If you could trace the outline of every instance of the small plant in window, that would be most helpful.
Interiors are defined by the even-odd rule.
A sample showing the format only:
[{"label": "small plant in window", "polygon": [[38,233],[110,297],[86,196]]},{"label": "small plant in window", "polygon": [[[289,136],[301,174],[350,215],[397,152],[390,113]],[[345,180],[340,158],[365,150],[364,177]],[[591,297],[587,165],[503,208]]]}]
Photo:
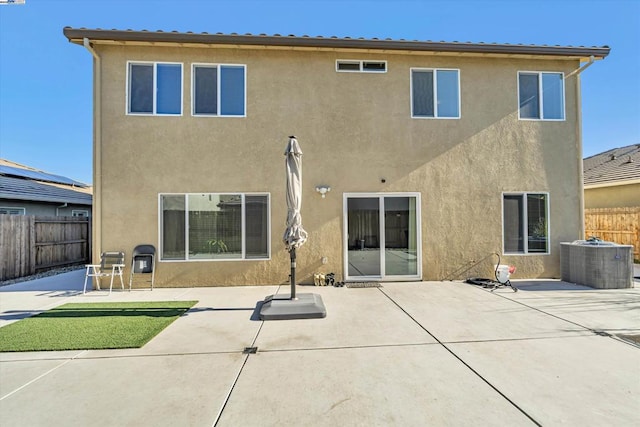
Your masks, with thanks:
[{"label": "small plant in window", "polygon": [[547,236],[547,223],[546,219],[542,218],[541,217],[535,225],[534,223],[531,233],[533,237],[543,238]]},{"label": "small plant in window", "polygon": [[211,253],[224,253],[228,251],[228,248],[225,242],[221,239],[212,239],[207,241],[208,246]]}]

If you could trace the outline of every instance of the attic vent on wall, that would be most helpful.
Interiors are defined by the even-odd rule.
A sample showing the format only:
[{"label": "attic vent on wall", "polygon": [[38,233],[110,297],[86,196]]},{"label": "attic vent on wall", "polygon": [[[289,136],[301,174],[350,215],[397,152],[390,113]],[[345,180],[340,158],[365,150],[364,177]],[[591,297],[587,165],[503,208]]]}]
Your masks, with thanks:
[{"label": "attic vent on wall", "polygon": [[336,60],[336,71],[341,72],[365,72],[382,73],[386,72],[386,68],[387,64],[386,61],[372,61],[350,60]]}]

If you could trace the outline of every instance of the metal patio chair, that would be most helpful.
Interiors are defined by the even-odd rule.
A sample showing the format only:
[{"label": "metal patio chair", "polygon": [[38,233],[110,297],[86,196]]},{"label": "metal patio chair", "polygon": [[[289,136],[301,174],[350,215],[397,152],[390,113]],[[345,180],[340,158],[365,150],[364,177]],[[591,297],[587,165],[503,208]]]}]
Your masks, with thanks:
[{"label": "metal patio chair", "polygon": [[155,258],[156,250],[154,246],[149,244],[142,244],[137,246],[133,250],[129,284],[129,291],[131,291],[132,283],[134,278],[134,274],[151,274],[150,284],[153,291],[155,272]]},{"label": "metal patio chair", "polygon": [[99,264],[91,264],[85,265],[86,269],[85,279],[84,283],[83,294],[86,293],[87,282],[90,277],[94,278],[98,290],[102,289],[100,288],[101,277],[111,277],[109,291],[111,293],[115,276],[119,277],[121,284],[122,290],[124,290],[123,275],[125,256],[125,252],[103,252],[101,255],[101,259]]}]

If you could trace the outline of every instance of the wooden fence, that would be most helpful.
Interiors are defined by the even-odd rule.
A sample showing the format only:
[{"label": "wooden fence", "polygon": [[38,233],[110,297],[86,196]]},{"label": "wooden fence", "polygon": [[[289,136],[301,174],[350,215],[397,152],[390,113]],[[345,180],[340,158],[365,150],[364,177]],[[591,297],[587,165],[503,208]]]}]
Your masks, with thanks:
[{"label": "wooden fence", "polygon": [[587,238],[595,236],[603,240],[621,244],[634,246],[634,259],[640,259],[640,207],[629,207],[625,208],[601,208],[585,209],[585,233]]},{"label": "wooden fence", "polygon": [[88,263],[91,255],[91,237],[90,222],[89,218],[67,217],[53,217],[14,215],[0,215],[0,281],[26,276],[54,268]]}]

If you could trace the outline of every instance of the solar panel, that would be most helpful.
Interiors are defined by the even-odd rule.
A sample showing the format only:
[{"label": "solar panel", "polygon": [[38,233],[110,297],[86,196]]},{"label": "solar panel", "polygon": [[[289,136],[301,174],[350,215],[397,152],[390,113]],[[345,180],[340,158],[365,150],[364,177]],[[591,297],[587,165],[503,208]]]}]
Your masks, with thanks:
[{"label": "solar panel", "polygon": [[9,166],[0,165],[0,174],[11,176],[31,179],[41,181],[75,186],[84,188],[89,186],[88,185],[78,181],[73,180],[69,178],[44,172],[25,169],[17,168]]}]

